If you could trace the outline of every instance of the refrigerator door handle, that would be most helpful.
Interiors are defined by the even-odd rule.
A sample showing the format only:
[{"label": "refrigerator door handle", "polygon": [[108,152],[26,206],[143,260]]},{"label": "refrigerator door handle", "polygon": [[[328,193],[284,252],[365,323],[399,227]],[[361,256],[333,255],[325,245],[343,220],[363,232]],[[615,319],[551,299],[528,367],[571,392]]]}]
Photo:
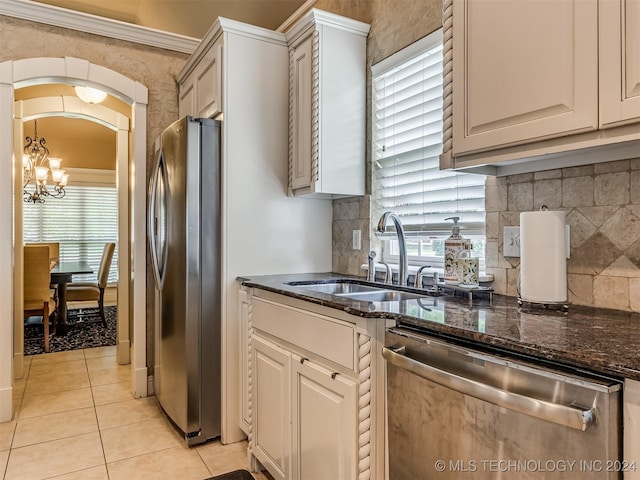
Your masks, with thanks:
[{"label": "refrigerator door handle", "polygon": [[165,200],[166,192],[162,191],[162,198],[158,199],[158,188],[166,189],[167,183],[162,149],[160,149],[152,173],[152,178],[150,184],[149,198],[150,198],[147,215],[147,228],[149,233],[151,256],[151,261],[155,280],[159,290],[162,290],[164,278],[164,265],[166,262],[166,239],[162,239],[161,252],[158,251],[158,200],[163,204],[160,207],[165,218],[159,221],[165,221],[168,214],[166,210],[167,206]]}]

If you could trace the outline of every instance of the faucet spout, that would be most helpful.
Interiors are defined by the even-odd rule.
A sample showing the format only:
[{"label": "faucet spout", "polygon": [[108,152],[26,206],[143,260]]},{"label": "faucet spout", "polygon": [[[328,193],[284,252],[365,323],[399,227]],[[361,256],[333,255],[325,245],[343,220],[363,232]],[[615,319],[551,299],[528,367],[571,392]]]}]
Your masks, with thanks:
[{"label": "faucet spout", "polygon": [[393,222],[396,230],[396,234],[398,239],[400,259],[399,264],[398,284],[402,286],[407,286],[407,281],[408,263],[404,230],[400,218],[395,213],[387,211],[383,213],[378,223],[377,228],[377,233],[385,233],[386,229],[386,224],[390,218]]}]

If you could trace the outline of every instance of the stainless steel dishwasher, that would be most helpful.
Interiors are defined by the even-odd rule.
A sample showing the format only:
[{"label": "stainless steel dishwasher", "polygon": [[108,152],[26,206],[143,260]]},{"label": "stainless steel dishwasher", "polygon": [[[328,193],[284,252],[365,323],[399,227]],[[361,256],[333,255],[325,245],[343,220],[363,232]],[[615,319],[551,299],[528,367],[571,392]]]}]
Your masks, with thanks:
[{"label": "stainless steel dishwasher", "polygon": [[622,479],[621,385],[619,381],[580,371],[574,371],[508,356],[498,352],[486,353],[401,327],[388,329],[383,354],[387,367],[387,399],[389,480],[501,479],[534,480],[561,479]]}]

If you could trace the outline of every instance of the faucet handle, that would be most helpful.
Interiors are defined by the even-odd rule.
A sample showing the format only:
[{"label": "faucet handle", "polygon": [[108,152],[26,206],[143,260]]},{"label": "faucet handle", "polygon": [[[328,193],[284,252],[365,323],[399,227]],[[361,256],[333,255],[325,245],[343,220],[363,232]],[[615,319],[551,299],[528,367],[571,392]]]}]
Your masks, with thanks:
[{"label": "faucet handle", "polygon": [[367,280],[373,282],[375,282],[375,269],[376,261],[375,263],[376,252],[372,250],[371,250],[368,255],[368,265]]}]

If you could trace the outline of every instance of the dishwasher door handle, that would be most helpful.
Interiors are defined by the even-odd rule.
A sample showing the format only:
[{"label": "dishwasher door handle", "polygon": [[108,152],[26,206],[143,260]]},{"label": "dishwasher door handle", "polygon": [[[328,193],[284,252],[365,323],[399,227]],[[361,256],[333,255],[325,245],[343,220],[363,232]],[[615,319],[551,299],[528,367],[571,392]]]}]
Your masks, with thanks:
[{"label": "dishwasher door handle", "polygon": [[595,420],[594,409],[582,409],[537,399],[491,386],[417,361],[404,355],[405,348],[383,347],[382,352],[383,357],[392,365],[404,369],[425,379],[464,394],[519,413],[585,432]]}]

